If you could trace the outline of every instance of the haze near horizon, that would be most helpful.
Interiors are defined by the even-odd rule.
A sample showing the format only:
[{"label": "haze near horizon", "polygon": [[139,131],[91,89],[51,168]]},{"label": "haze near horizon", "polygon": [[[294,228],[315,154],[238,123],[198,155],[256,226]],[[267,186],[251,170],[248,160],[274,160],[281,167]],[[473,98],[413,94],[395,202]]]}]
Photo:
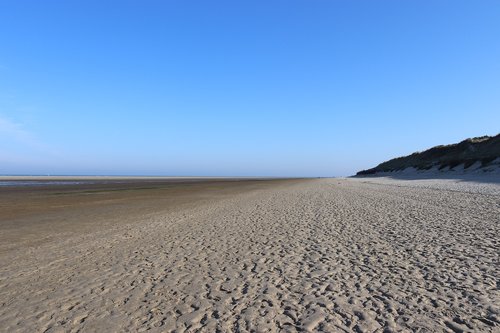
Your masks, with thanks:
[{"label": "haze near horizon", "polygon": [[469,137],[498,134],[500,77],[500,3],[493,1],[411,1],[349,2],[345,1],[195,2],[76,1],[65,3],[54,1],[2,1],[0,7],[0,174],[228,176],[346,176],[392,158],[439,145],[458,142]]}]

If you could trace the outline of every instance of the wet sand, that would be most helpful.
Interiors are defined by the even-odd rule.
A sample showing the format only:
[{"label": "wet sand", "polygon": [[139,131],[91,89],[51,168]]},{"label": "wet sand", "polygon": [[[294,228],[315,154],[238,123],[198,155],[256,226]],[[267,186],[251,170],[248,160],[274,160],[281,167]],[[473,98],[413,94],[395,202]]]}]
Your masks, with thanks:
[{"label": "wet sand", "polygon": [[[301,180],[293,179],[198,178],[182,177],[173,178],[161,177],[78,177],[1,177],[2,181],[10,181],[15,180],[22,183],[22,186],[10,186],[0,187],[0,253],[10,250],[21,249],[25,246],[38,245],[43,242],[83,232],[96,232],[116,224],[120,225],[142,221],[152,214],[164,213],[165,214],[208,202],[225,198],[244,192],[272,187],[280,183],[296,182]],[[56,182],[58,185],[46,185],[50,182]],[[32,186],[25,186],[30,181]]]},{"label": "wet sand", "polygon": [[53,188],[5,193],[0,196],[2,208],[0,268],[0,326],[4,331],[79,332],[126,331],[181,332],[287,332],[310,331],[341,332],[397,332],[402,331],[499,332],[500,296],[498,285],[500,278],[500,198],[497,184],[441,181],[412,181],[373,179],[326,179],[199,183],[169,187],[119,185],[115,188],[69,189],[63,194]]}]

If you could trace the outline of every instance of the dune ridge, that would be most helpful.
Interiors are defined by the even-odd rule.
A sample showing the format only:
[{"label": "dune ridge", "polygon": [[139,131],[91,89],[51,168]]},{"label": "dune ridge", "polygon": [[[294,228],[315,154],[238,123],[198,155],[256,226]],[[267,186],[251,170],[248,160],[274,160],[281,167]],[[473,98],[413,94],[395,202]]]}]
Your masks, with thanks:
[{"label": "dune ridge", "polygon": [[381,163],[375,167],[370,169],[359,171],[356,176],[373,175],[383,173],[407,171],[412,169],[421,173],[432,173],[436,174],[436,171],[459,171],[468,173],[489,172],[500,173],[500,134],[494,136],[486,136],[471,138],[467,139],[455,144],[437,146],[421,152],[416,152],[410,155],[400,157]]}]

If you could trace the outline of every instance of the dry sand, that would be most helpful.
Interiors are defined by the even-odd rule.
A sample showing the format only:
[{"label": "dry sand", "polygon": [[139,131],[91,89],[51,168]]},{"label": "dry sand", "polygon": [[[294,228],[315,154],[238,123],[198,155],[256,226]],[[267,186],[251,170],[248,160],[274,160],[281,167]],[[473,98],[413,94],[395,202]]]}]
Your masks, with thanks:
[{"label": "dry sand", "polygon": [[[213,186],[183,193],[177,201],[158,188],[127,191],[94,192],[88,201],[81,201],[85,194],[74,190],[73,201],[64,194],[63,207],[42,208],[45,202],[62,202],[50,189],[38,194],[20,193],[8,204],[6,196],[2,197],[2,208],[17,206],[1,217],[3,250],[0,254],[0,330],[7,332],[110,332],[115,331],[192,332],[341,331],[376,332],[407,331],[500,332],[499,256],[500,198],[497,184],[440,181],[422,182],[375,179],[328,179],[281,181]],[[37,241],[32,229],[44,235],[44,241]],[[28,213],[23,213],[24,198],[29,198]],[[37,229],[36,220],[43,220],[44,229]]]}]

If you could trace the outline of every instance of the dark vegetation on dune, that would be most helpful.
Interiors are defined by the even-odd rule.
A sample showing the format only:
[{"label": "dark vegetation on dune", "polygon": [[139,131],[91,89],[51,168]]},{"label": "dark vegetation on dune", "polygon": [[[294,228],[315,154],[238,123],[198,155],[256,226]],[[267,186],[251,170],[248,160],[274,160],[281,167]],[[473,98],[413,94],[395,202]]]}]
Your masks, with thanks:
[{"label": "dark vegetation on dune", "polygon": [[403,170],[410,167],[413,167],[419,170],[428,170],[436,166],[441,170],[447,167],[452,168],[463,164],[465,169],[470,167],[477,162],[481,162],[481,167],[487,167],[491,162],[500,157],[500,134],[493,136],[486,136],[470,138],[456,144],[444,145],[437,146],[421,152],[416,152],[407,156],[395,158],[380,164],[376,167],[358,172],[357,175],[369,175],[381,172],[386,172]]}]

